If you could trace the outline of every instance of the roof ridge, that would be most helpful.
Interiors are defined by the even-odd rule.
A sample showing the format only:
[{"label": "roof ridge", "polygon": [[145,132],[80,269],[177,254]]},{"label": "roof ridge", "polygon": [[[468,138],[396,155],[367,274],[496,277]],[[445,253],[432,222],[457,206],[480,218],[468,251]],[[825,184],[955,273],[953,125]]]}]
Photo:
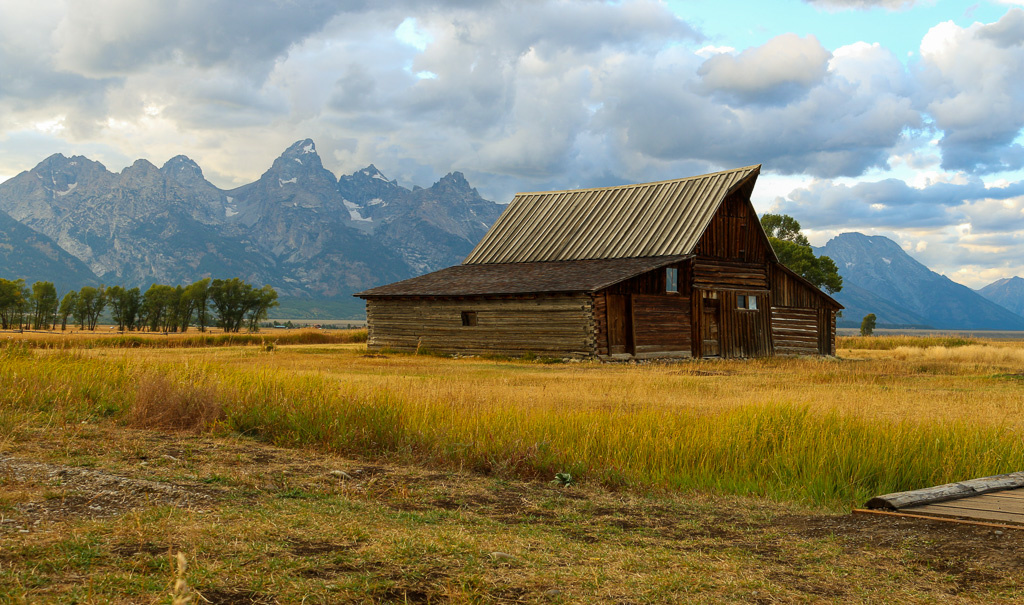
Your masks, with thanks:
[{"label": "roof ridge", "polygon": [[604,191],[640,187],[654,185],[660,185],[669,183],[686,181],[721,175],[734,172],[751,171],[762,168],[762,164],[756,164],[747,166],[690,176],[663,180],[612,186],[540,191],[527,191],[517,192],[514,197],[529,195],[538,195],[572,193],[591,191]]}]

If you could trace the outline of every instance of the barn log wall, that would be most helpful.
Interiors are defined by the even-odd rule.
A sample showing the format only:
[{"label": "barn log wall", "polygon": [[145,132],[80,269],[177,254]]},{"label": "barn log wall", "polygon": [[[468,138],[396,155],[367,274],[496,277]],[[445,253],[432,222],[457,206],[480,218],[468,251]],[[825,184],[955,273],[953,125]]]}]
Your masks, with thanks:
[{"label": "barn log wall", "polygon": [[[502,354],[519,355],[528,353],[561,357],[591,357],[597,352],[592,298],[586,294],[504,298],[475,297],[459,299],[399,298],[367,300],[368,346],[369,350],[392,349],[402,351],[428,350],[439,353],[485,354]],[[462,312],[476,312],[476,325],[463,326]]]},{"label": "barn log wall", "polygon": [[769,268],[769,279],[772,295],[773,336],[776,343],[776,353],[782,354],[835,355],[835,325],[838,306],[826,297],[816,288],[779,266],[772,264]]},{"label": "barn log wall", "polygon": [[692,261],[693,281],[693,287],[705,290],[723,290],[727,289],[748,291],[753,290],[764,291],[768,290],[768,268],[766,263],[753,263],[733,261],[704,257],[698,257]]},{"label": "barn log wall", "polygon": [[606,356],[609,354],[608,331],[608,326],[606,296],[604,292],[590,294],[591,300],[591,306],[593,310],[593,316],[595,340],[596,354],[600,356]]},{"label": "barn log wall", "polygon": [[819,309],[808,308],[773,306],[771,310],[772,322],[772,333],[775,352],[779,354],[812,355],[818,353],[820,348],[819,315]]}]

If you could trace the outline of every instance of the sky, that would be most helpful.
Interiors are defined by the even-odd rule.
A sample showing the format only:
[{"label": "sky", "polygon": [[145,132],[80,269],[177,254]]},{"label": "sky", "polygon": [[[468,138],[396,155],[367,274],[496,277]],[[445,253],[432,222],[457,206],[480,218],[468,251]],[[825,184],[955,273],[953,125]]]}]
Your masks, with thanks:
[{"label": "sky", "polygon": [[0,182],[54,154],[85,155],[117,172],[142,157],[159,165],[179,153],[198,161],[208,179],[225,190],[255,180],[294,141],[312,137],[326,167],[340,176],[373,164],[405,186],[428,186],[449,171],[462,171],[484,197],[505,203],[517,192],[592,187],[677,178],[755,164],[763,165],[753,201],[757,210],[795,216],[816,246],[847,230],[889,236],[929,267],[974,288],[1024,271],[1024,0],[982,2],[929,0],[518,0],[263,0],[0,0]]}]

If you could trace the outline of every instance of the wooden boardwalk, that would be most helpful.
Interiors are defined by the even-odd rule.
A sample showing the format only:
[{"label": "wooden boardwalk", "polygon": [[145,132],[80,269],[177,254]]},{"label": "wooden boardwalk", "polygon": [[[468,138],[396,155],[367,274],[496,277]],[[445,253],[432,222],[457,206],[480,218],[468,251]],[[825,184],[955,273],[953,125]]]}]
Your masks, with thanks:
[{"label": "wooden boardwalk", "polygon": [[871,499],[866,505],[867,510],[855,512],[879,512],[890,514],[960,520],[974,523],[993,524],[1002,524],[1024,528],[1024,472],[1017,472],[911,491],[889,494]]},{"label": "wooden boardwalk", "polygon": [[965,519],[976,521],[997,522],[1024,526],[1024,488],[995,492],[946,501],[898,509],[903,513],[927,516],[947,517]]}]

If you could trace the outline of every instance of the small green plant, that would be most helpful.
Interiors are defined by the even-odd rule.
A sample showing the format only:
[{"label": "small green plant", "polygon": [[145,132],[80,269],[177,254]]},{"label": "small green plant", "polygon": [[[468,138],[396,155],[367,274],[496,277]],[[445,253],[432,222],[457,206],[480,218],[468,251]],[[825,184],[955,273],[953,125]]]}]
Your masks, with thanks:
[{"label": "small green plant", "polygon": [[555,483],[563,487],[567,487],[571,486],[575,484],[575,480],[571,474],[567,472],[555,473],[555,477],[552,483]]}]

